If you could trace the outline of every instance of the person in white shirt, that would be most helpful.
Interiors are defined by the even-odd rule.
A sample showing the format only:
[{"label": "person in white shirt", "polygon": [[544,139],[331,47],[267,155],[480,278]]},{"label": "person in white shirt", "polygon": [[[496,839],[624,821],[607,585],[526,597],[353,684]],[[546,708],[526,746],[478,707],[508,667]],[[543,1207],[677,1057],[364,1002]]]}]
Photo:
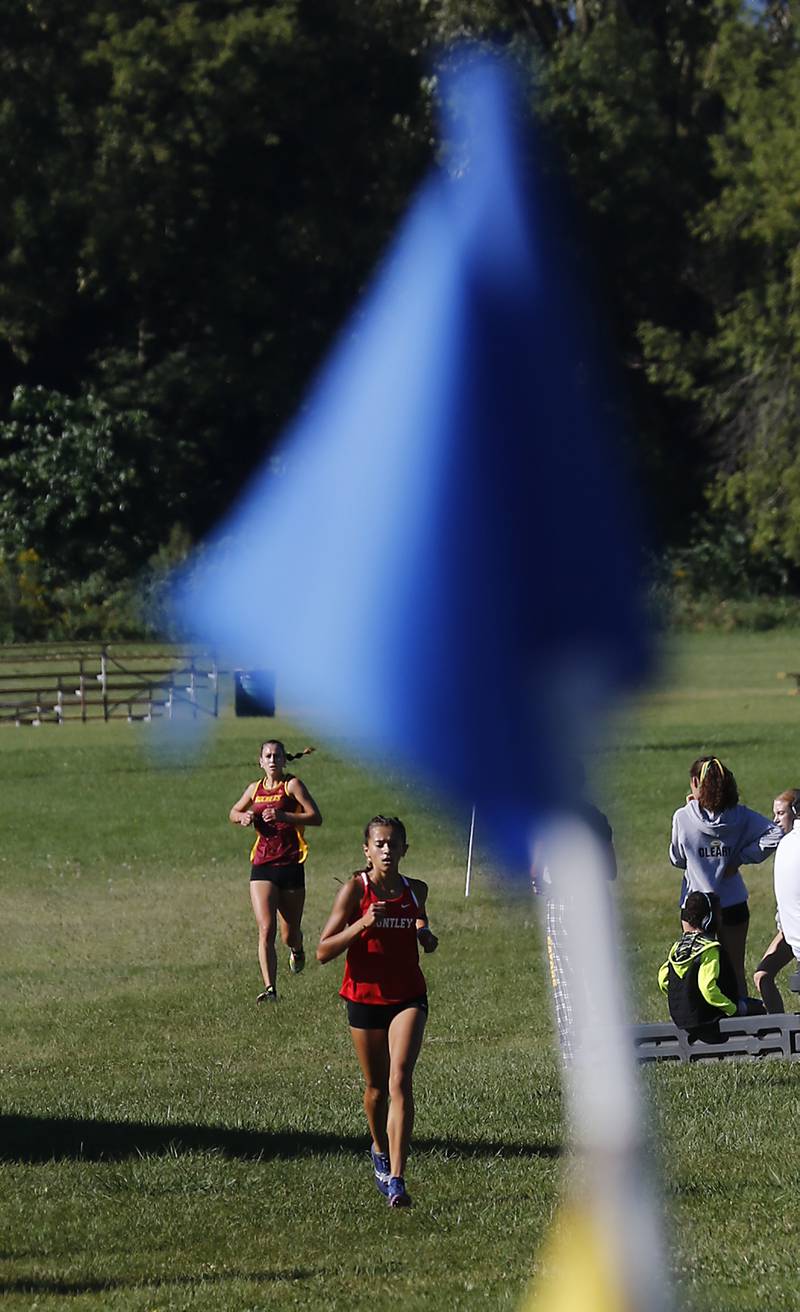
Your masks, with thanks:
[{"label": "person in white shirt", "polygon": [[[782,997],[776,983],[776,977],[780,971],[794,960],[794,954],[781,929],[780,918],[776,915],[777,932],[757,966],[754,973],[754,983],[769,1013],[784,1013],[785,1009]],[[781,827],[785,835],[792,831],[795,818],[793,807],[800,798],[800,789],[791,788],[785,790],[775,798],[773,805],[773,818]]]},{"label": "person in white shirt", "polygon": [[781,842],[776,853],[774,869],[774,883],[778,918],[785,941],[795,958],[800,964],[800,800],[792,803],[793,822],[792,829]]}]

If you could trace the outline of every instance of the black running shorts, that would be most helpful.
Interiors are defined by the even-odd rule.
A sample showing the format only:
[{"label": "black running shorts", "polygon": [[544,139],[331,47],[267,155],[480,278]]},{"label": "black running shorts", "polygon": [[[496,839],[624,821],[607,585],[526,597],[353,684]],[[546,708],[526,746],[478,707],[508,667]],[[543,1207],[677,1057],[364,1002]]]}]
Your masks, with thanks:
[{"label": "black running shorts", "polygon": [[251,866],[250,881],[269,881],[284,891],[304,890],[305,886],[305,879],[304,866],[299,863],[281,866],[265,864]]},{"label": "black running shorts", "polygon": [[390,1004],[369,1004],[347,1000],[348,1021],[351,1028],[366,1029],[388,1029],[391,1022],[402,1011],[415,1007],[428,1015],[428,996],[424,994],[402,1002]]}]

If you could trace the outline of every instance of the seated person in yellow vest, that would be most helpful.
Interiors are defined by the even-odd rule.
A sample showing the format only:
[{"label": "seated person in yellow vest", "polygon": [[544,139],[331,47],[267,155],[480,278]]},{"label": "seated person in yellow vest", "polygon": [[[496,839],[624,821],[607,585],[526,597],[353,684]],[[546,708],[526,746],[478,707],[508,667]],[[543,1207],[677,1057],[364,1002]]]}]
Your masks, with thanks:
[{"label": "seated person in yellow vest", "polygon": [[682,936],[672,947],[658,975],[659,988],[667,995],[671,1018],[678,1028],[693,1032],[727,1017],[742,1015],[763,1014],[763,1004],[753,999],[744,998],[737,1001],[737,985],[735,972],[714,932],[713,924],[715,916],[714,900],[706,892],[694,891],[689,894],[682,909]]}]

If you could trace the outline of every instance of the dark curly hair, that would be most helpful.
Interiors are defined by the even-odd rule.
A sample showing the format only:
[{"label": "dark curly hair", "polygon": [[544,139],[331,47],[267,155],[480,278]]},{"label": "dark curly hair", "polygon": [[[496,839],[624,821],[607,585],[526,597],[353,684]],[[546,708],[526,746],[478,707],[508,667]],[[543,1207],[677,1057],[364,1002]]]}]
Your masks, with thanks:
[{"label": "dark curly hair", "polygon": [[734,775],[717,757],[705,756],[696,759],[690,767],[690,780],[697,779],[699,783],[698,798],[700,805],[707,811],[713,814],[718,814],[736,806],[739,801],[738,787]]}]

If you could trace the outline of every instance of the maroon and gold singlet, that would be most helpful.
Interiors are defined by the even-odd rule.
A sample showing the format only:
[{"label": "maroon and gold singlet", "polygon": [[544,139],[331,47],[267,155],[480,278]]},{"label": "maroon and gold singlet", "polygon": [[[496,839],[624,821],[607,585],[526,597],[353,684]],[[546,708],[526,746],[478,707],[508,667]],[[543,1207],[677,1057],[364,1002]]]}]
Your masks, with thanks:
[{"label": "maroon and gold singlet", "polygon": [[360,935],[348,948],[340,996],[354,1002],[382,1005],[402,1002],[426,994],[426,983],[419,965],[416,923],[419,913],[418,903],[408,882],[402,875],[403,891],[398,897],[390,900],[381,898],[370,883],[366,873],[361,873],[363,889],[359,908],[348,923],[355,923],[367,910],[372,902],[385,901],[386,914],[383,920]]},{"label": "maroon and gold singlet", "polygon": [[253,866],[271,865],[282,866],[301,864],[306,860],[308,848],[304,838],[302,828],[285,821],[264,821],[261,816],[265,808],[276,808],[290,812],[298,809],[294,798],[287,794],[286,787],[291,777],[270,786],[264,778],[258,784],[252,799],[253,826],[258,835],[250,853],[250,859]]}]

